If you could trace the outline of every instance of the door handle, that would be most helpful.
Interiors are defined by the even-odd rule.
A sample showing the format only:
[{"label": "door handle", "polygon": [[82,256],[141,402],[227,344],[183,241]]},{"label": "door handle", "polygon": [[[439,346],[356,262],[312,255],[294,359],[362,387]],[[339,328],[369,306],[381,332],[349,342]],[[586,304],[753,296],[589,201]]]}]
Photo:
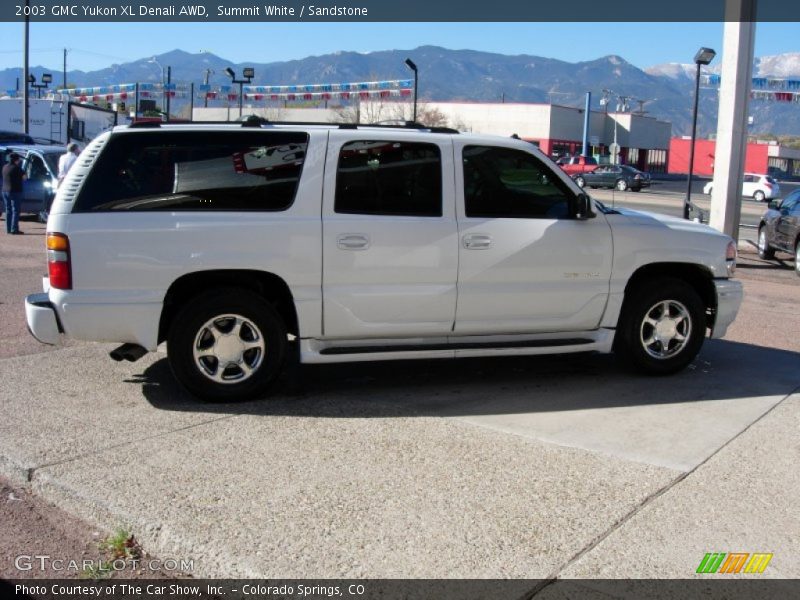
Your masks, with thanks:
[{"label": "door handle", "polygon": [[342,250],[363,250],[368,248],[370,243],[369,236],[362,234],[340,234],[337,238],[337,247]]},{"label": "door handle", "polygon": [[487,249],[491,247],[492,243],[492,237],[487,234],[467,234],[462,237],[462,242],[465,249],[471,249],[475,250],[480,249]]}]

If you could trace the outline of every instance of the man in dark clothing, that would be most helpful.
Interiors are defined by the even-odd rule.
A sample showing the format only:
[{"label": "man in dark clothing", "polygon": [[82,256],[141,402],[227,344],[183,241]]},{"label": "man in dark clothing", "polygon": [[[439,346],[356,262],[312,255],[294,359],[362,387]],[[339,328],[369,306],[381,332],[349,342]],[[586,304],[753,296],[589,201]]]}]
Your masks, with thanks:
[{"label": "man in dark clothing", "polygon": [[19,213],[23,197],[23,180],[25,176],[20,166],[21,158],[16,152],[9,155],[9,162],[2,169],[2,175],[3,183],[2,192],[6,215],[6,229],[8,234],[23,234],[19,229]]}]

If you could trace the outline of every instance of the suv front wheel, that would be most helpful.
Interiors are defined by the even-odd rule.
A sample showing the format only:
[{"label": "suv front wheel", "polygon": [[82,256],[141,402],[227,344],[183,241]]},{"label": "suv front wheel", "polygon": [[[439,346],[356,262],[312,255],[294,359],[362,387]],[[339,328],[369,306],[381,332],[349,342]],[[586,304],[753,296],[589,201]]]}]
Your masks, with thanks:
[{"label": "suv front wheel", "polygon": [[232,401],[249,399],[263,394],[280,373],[286,352],[287,336],[285,326],[279,314],[265,299],[245,289],[228,288],[202,294],[190,300],[175,318],[169,332],[167,348],[170,365],[176,378],[191,394],[208,401]]},{"label": "suv front wheel", "polygon": [[649,280],[645,285],[637,287],[625,301],[615,342],[615,348],[620,357],[638,370],[650,374],[670,374],[685,368],[695,357],[701,348],[705,334],[705,308],[700,298],[693,288],[683,281],[671,278]]}]

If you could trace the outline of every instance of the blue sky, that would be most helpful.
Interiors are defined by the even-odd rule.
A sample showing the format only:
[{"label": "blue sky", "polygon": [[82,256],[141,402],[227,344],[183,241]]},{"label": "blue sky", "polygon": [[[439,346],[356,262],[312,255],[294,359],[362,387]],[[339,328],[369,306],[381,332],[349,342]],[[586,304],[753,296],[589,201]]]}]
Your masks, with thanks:
[{"label": "blue sky", "polygon": [[[301,23],[32,23],[31,28],[31,63],[60,71],[63,47],[69,48],[68,69],[93,70],[158,54],[178,48],[191,52],[208,51],[235,62],[269,62],[296,59],[342,50],[363,52],[392,49],[408,49],[429,44],[455,49],[471,49],[510,54],[530,54],[575,62],[616,53],[640,68],[667,62],[690,62],[698,47],[707,46],[721,51],[723,23],[307,23]],[[756,56],[800,51],[800,23],[760,23],[757,28]],[[22,62],[23,25],[16,23],[0,23],[0,68],[19,67]]]}]

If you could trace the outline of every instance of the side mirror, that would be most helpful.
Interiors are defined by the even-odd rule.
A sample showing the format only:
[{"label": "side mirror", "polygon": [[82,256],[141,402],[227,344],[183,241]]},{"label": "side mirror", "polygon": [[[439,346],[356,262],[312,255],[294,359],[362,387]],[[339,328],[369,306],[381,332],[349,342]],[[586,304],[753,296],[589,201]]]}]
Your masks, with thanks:
[{"label": "side mirror", "polygon": [[775,210],[779,209],[781,204],[781,200],[777,199],[778,200],[771,200],[768,205],[768,208],[771,209]]},{"label": "side mirror", "polygon": [[595,218],[596,214],[592,209],[591,201],[588,195],[584,193],[580,193],[575,197],[574,208],[574,217],[578,220],[585,220]]}]

